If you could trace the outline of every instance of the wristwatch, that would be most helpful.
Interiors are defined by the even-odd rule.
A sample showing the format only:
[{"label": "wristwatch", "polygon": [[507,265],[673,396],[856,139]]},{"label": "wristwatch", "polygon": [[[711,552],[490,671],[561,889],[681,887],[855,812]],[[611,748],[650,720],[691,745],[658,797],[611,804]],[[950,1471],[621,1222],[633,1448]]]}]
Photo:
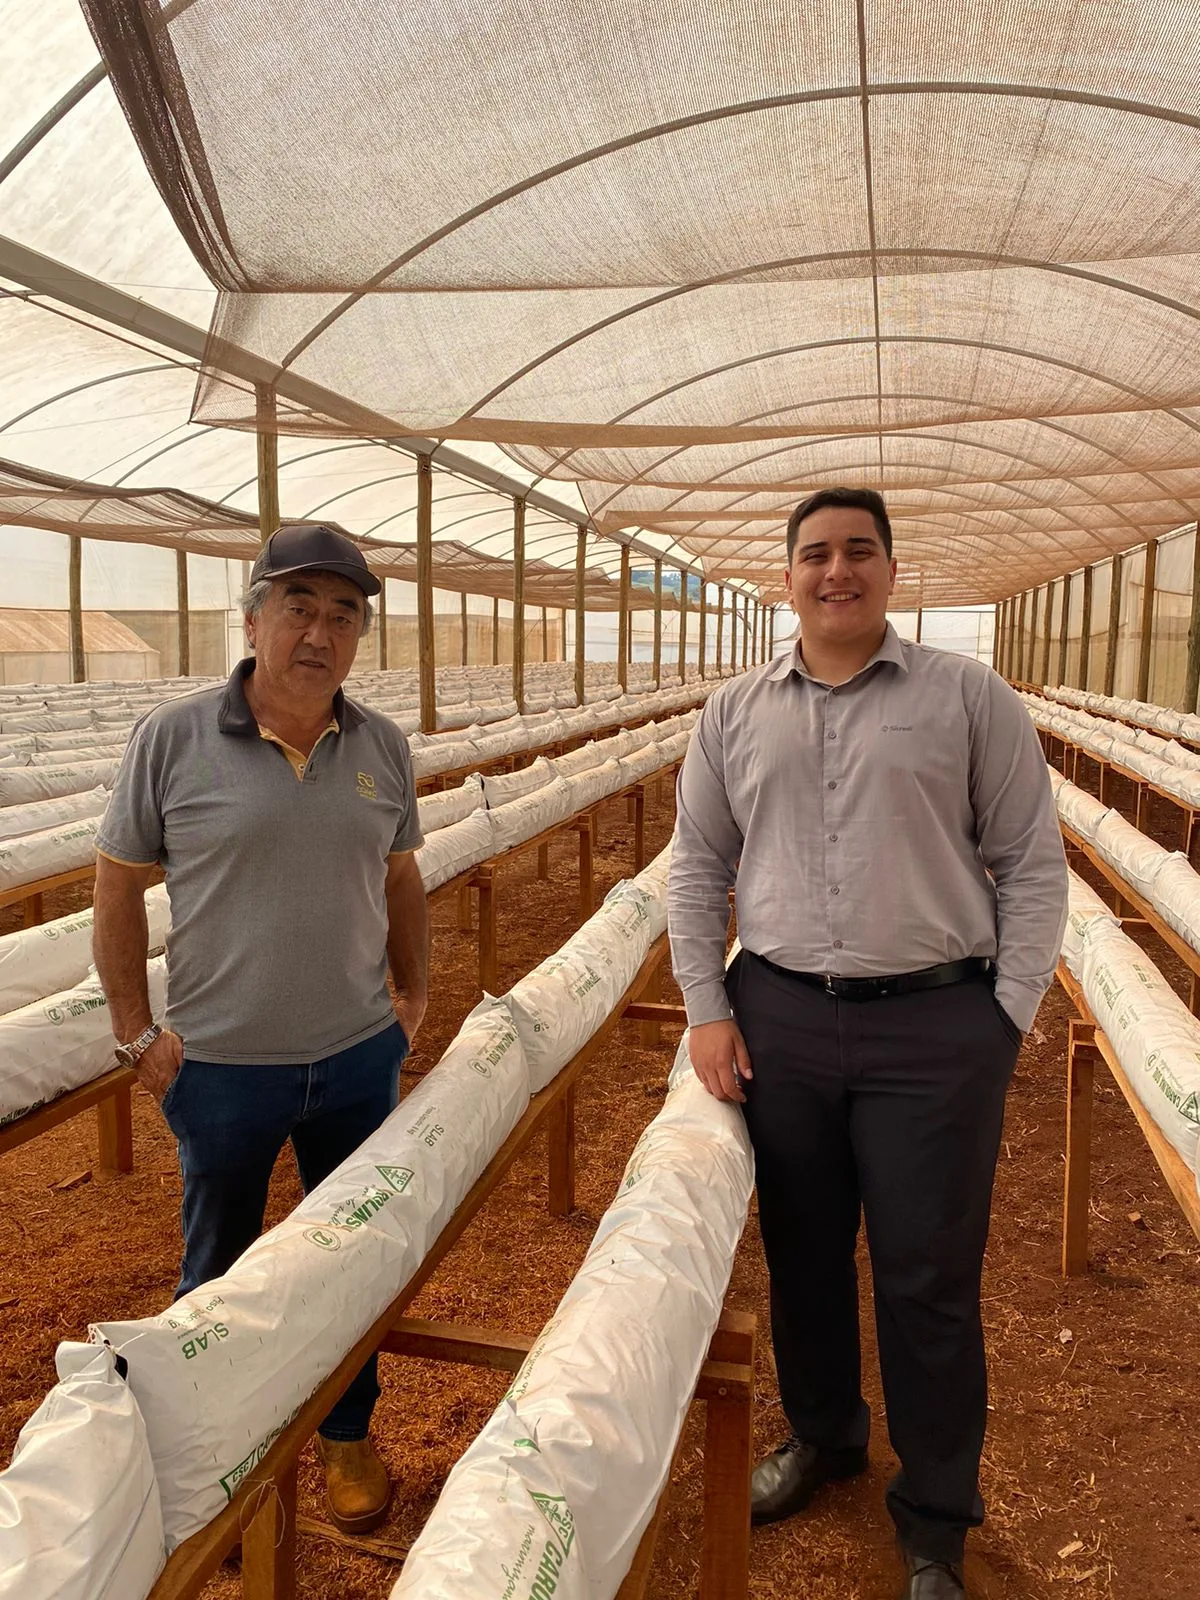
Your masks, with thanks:
[{"label": "wristwatch", "polygon": [[151,1045],[162,1033],[162,1027],[155,1022],[146,1027],[132,1042],[117,1045],[114,1050],[116,1060],[121,1066],[133,1068]]}]

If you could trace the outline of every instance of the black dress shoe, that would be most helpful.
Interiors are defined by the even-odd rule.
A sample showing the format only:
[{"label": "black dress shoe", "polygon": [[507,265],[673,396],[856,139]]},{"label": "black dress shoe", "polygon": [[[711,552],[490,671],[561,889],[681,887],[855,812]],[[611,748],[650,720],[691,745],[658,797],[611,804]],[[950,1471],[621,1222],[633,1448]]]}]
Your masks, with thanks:
[{"label": "black dress shoe", "polygon": [[961,1565],[937,1562],[904,1553],[909,1575],[899,1600],[968,1600]]},{"label": "black dress shoe", "polygon": [[753,1525],[763,1525],[784,1519],[804,1509],[824,1483],[851,1478],[867,1471],[867,1453],[865,1448],[824,1449],[807,1443],[792,1435],[781,1448],[765,1458],[755,1467],[751,1482],[751,1520]]}]

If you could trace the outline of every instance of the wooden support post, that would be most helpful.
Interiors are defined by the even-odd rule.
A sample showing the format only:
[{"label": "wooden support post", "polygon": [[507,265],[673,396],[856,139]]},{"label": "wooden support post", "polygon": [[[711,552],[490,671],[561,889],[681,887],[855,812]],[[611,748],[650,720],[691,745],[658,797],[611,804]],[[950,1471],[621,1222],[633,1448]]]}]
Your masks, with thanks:
[{"label": "wooden support post", "polygon": [[1193,539],[1193,556],[1185,683],[1182,709],[1188,713],[1194,713],[1197,707],[1197,699],[1200,694],[1200,523],[1196,524]]},{"label": "wooden support post", "polygon": [[586,691],[586,620],[585,611],[587,535],[585,526],[580,524],[577,529],[574,603],[575,607],[574,674],[574,685],[576,704],[580,707],[584,706]]},{"label": "wooden support post", "polygon": [[1081,647],[1078,688],[1087,690],[1089,673],[1093,593],[1093,568],[1089,565],[1083,570],[1083,587],[1081,617]]},{"label": "wooden support post", "polygon": [[1143,702],[1148,701],[1150,690],[1150,675],[1153,639],[1153,622],[1156,587],[1156,563],[1158,540],[1152,537],[1146,544],[1139,644],[1139,658],[1136,697]]},{"label": "wooden support post", "polygon": [[389,666],[388,644],[387,577],[380,577],[380,592],[376,600],[377,661],[379,671],[387,671]]},{"label": "wooden support post", "polygon": [[460,597],[460,663],[463,668],[467,667],[469,662],[468,607],[468,597],[464,591]]},{"label": "wooden support post", "polygon": [[82,587],[82,537],[78,535],[69,535],[68,612],[71,682],[82,683],[87,681],[86,655],[83,626]]},{"label": "wooden support post", "polygon": [[1060,632],[1056,681],[1058,685],[1066,685],[1068,659],[1070,598],[1073,581],[1073,575],[1067,575],[1062,578],[1062,597],[1060,613]]},{"label": "wooden support post", "polygon": [[628,544],[622,544],[620,554],[619,598],[617,652],[617,680],[622,693],[627,692],[630,621],[630,552]]},{"label": "wooden support post", "polygon": [[998,601],[993,607],[993,629],[992,666],[993,670],[999,670],[1000,651],[1001,646],[1002,606]]},{"label": "wooden support post", "polygon": [[417,477],[417,602],[420,729],[427,734],[436,732],[436,666],[433,595],[432,510],[432,463],[429,454],[421,454],[416,457]]},{"label": "wooden support post", "polygon": [[1094,1026],[1073,1019],[1070,1024],[1067,1072],[1066,1149],[1062,1251],[1062,1270],[1064,1277],[1086,1273],[1088,1253],[1088,1216],[1090,1201],[1090,1149],[1095,1065],[1099,1054],[1094,1041]]},{"label": "wooden support post", "polygon": [[633,819],[634,827],[634,873],[640,873],[646,865],[645,838],[645,798],[646,792],[644,783],[639,783],[635,787],[633,795],[634,813]]},{"label": "wooden support post", "polygon": [[568,658],[567,653],[568,608],[562,607],[560,611],[560,655],[559,659],[565,664]]},{"label": "wooden support post", "polygon": [[279,1475],[273,1484],[262,1484],[256,1507],[242,1527],[242,1593],[246,1600],[294,1600],[296,1593],[296,1521],[297,1465],[294,1459]]},{"label": "wooden support post", "polygon": [[690,577],[686,568],[680,568],[679,628],[677,673],[681,683],[686,682],[687,652],[688,578]]},{"label": "wooden support post", "polygon": [[190,608],[187,554],[186,550],[176,550],[177,601],[177,669],[180,676],[190,676]]},{"label": "wooden support post", "polygon": [[723,587],[718,585],[716,591],[716,635],[714,657],[714,666],[718,677],[723,676],[724,668],[722,654],[723,640],[724,606],[723,602],[724,592]]},{"label": "wooden support post", "polygon": [[704,1455],[702,1544],[699,1589],[700,1600],[745,1600],[749,1587],[750,1518],[749,1513],[749,1488],[752,1465],[752,1399],[730,1392],[723,1395],[720,1386],[707,1397]]},{"label": "wooden support post", "polygon": [[653,632],[652,675],[656,691],[661,687],[662,665],[662,558],[654,558],[654,609]]},{"label": "wooden support post", "polygon": [[698,666],[700,679],[704,680],[706,676],[707,630],[707,586],[702,577],[700,585],[700,590],[698,620]]},{"label": "wooden support post", "polygon": [[127,1082],[120,1085],[108,1096],[98,1102],[96,1108],[98,1128],[98,1169],[104,1176],[133,1171],[133,1158],[131,1084]]},{"label": "wooden support post", "polygon": [[491,863],[485,863],[477,869],[474,879],[478,895],[479,937],[479,978],[481,990],[490,994],[498,993],[498,961],[495,868]]},{"label": "wooden support post", "polygon": [[576,1151],[575,1132],[575,1084],[554,1103],[548,1118],[548,1167],[549,1211],[552,1216],[563,1217],[571,1213],[575,1206]]},{"label": "wooden support post", "polygon": [[537,876],[539,880],[546,880],[549,876],[549,844],[546,840],[538,846],[537,855]]},{"label": "wooden support post", "polygon": [[541,606],[541,631],[542,651],[541,662],[546,663],[549,659],[549,642],[548,619],[548,611],[546,607]]},{"label": "wooden support post", "polygon": [[590,917],[595,909],[594,863],[595,823],[594,813],[589,811],[577,823],[579,842],[579,897],[581,921]]},{"label": "wooden support post", "polygon": [[1045,685],[1049,678],[1052,628],[1053,598],[1053,583],[1048,580],[1044,589],[1042,623],[1042,652],[1040,666],[1039,685]]},{"label": "wooden support post", "polygon": [[470,883],[460,885],[457,894],[457,927],[460,932],[469,932],[473,926],[473,908],[471,895],[472,891]]},{"label": "wooden support post", "polygon": [[1110,598],[1103,694],[1110,696],[1114,693],[1117,649],[1119,633],[1121,601],[1121,575],[1123,559],[1121,553],[1115,553],[1111,560]]},{"label": "wooden support post", "polygon": [[524,673],[525,655],[524,620],[525,545],[526,501],[520,497],[514,497],[513,565],[513,626],[512,693],[519,714],[524,714],[525,706]]},{"label": "wooden support post", "polygon": [[916,614],[915,643],[922,643],[923,623],[923,607],[918,606]]},{"label": "wooden support post", "polygon": [[1018,620],[1013,677],[1014,681],[1021,682],[1026,681],[1025,670],[1025,661],[1027,634],[1026,630],[1028,591],[1023,591],[1020,596],[1018,607]]},{"label": "wooden support post", "polygon": [[278,477],[278,441],[276,395],[269,384],[255,383],[256,412],[257,478],[260,543],[264,543],[280,525]]},{"label": "wooden support post", "polygon": [[742,629],[741,644],[741,666],[743,671],[747,670],[749,663],[750,626],[749,615],[749,608],[750,602],[748,594],[743,596],[741,625]]},{"label": "wooden support post", "polygon": [[500,602],[498,597],[494,597],[492,608],[492,666],[498,665],[500,660],[499,637],[500,633],[499,620],[499,612]]},{"label": "wooden support post", "polygon": [[[661,1001],[662,991],[662,966],[658,964],[642,990],[642,1002],[653,1004]],[[661,1023],[650,1020],[638,1022],[639,1043],[645,1047],[654,1047],[661,1043]]]},{"label": "wooden support post", "polygon": [[1153,797],[1153,792],[1149,783],[1137,782],[1136,787],[1135,825],[1140,832],[1148,833],[1150,828]]},{"label": "wooden support post", "polygon": [[769,658],[773,659],[775,653],[776,611],[776,607],[772,605],[769,612],[768,643],[768,654]]}]

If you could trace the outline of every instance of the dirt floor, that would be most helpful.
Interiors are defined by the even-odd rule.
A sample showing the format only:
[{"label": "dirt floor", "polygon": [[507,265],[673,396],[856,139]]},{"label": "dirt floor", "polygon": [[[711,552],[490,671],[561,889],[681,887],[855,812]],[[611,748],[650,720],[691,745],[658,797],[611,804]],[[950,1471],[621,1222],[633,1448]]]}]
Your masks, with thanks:
[{"label": "dirt floor", "polygon": [[[989,1520],[972,1542],[970,1574],[977,1600],[1038,1600],[1066,1593],[1089,1600],[1187,1600],[1200,1592],[1200,1245],[1182,1220],[1124,1101],[1105,1074],[1097,1081],[1090,1275],[1067,1283],[1057,1274],[1063,1164],[1064,1056],[1070,1005],[1057,987],[1046,999],[1012,1082],[983,1300],[992,1370],[992,1413],[982,1475]],[[152,1102],[135,1097],[136,1172],[120,1179],[69,1184],[95,1162],[94,1120],[86,1115],[0,1160],[0,1458],[6,1462],[18,1430],[54,1380],[53,1351],[59,1339],[82,1337],[88,1321],[161,1311],[177,1274],[179,1184],[172,1141]],[[414,1305],[411,1314],[536,1332],[559,1300],[612,1196],[632,1144],[661,1101],[678,1030],[657,1049],[639,1047],[637,1025],[626,1024],[583,1080],[579,1094],[578,1211],[565,1221],[547,1216],[544,1148],[523,1157]],[[869,1271],[862,1263],[867,1394],[877,1417],[870,1474],[833,1490],[807,1515],[753,1535],[751,1594],[812,1600],[889,1600],[899,1585],[883,1491],[892,1466],[870,1332]],[[376,1416],[376,1437],[398,1487],[382,1540],[400,1552],[418,1532],[449,1470],[507,1386],[503,1375],[383,1358],[385,1394]],[[533,854],[503,872],[500,904],[503,988],[563,941],[577,922],[575,844],[566,838],[552,849],[550,880],[538,881]],[[453,903],[435,908],[434,1005],[404,1076],[408,1087],[436,1061],[475,998],[475,935],[457,931]],[[688,1425],[650,1591],[659,1600],[680,1600],[697,1592],[702,1431],[697,1409]],[[368,1600],[388,1595],[398,1570],[393,1561],[301,1535],[299,1595]],[[756,1447],[766,1452],[784,1435],[767,1336],[767,1283],[753,1214],[736,1263],[729,1303],[758,1313],[760,1329]],[[619,801],[604,808],[596,876],[604,889],[631,871],[632,831]],[[290,1160],[277,1169],[269,1220],[279,1219],[299,1196]],[[301,1461],[302,1513],[321,1518],[319,1479],[309,1447]],[[647,840],[654,851],[668,840],[670,804],[648,806]],[[237,1571],[226,1567],[205,1593],[209,1600],[230,1600],[240,1592]],[[1152,939],[1147,942],[1173,980],[1182,983],[1179,965]]]}]

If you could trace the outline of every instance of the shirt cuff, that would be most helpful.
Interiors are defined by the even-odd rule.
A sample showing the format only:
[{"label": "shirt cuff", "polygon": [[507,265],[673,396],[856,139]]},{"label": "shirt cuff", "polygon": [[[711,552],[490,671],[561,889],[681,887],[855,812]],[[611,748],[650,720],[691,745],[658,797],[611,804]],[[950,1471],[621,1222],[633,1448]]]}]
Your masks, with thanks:
[{"label": "shirt cuff", "polygon": [[1022,1034],[1028,1033],[1031,1028],[1045,990],[1039,987],[1032,987],[1023,981],[1007,978],[1002,974],[997,977],[995,988],[995,999]]},{"label": "shirt cuff", "polygon": [[700,1026],[706,1023],[732,1019],[732,1012],[722,979],[716,979],[690,985],[684,992],[684,1002],[689,1026]]}]

